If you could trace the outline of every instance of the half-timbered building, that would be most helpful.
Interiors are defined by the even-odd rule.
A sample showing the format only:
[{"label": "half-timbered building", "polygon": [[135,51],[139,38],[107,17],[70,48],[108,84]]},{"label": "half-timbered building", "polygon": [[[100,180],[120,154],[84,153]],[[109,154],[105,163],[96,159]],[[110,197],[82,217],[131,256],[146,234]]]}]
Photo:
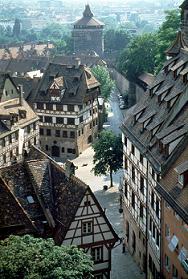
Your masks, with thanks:
[{"label": "half-timbered building", "polygon": [[174,44],[167,51],[168,60],[164,64],[162,69],[153,82],[143,97],[134,109],[130,116],[122,125],[122,139],[124,147],[124,178],[121,187],[125,225],[126,243],[133,256],[138,264],[147,274],[148,278],[152,278],[156,279],[162,277],[161,264],[161,223],[162,219],[161,202],[161,194],[156,190],[158,183],[162,179],[186,146],[188,141],[188,83],[187,85],[188,61],[187,34],[188,18],[188,3],[186,0],[182,6],[182,31],[177,34],[177,38]]},{"label": "half-timbered building", "polygon": [[33,98],[33,105],[34,109],[40,118],[40,139],[41,147],[48,155],[60,160],[72,159],[82,153],[85,149],[89,147],[98,134],[99,117],[98,102],[98,96],[100,91],[98,82],[88,68],[80,64],[79,58],[77,61],[77,65],[70,65],[72,66],[50,63],[36,91],[36,94]]},{"label": "half-timbered building", "polygon": [[68,168],[64,169],[54,161],[34,147],[32,152],[22,163],[18,163],[10,167],[5,167],[0,170],[0,238],[6,238],[10,233],[22,235],[28,233],[42,237],[53,237],[57,245],[76,245],[85,250],[85,252],[91,255],[94,262],[94,278],[101,278],[105,279],[110,278],[111,262],[111,251],[118,238],[99,203],[88,185],[85,184],[71,173]]}]

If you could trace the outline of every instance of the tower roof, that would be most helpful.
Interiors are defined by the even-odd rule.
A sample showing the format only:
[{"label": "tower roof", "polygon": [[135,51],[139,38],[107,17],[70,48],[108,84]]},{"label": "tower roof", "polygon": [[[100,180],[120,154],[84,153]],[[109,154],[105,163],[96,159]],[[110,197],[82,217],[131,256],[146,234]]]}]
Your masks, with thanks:
[{"label": "tower roof", "polygon": [[94,16],[92,12],[91,11],[89,4],[87,4],[86,6],[85,4],[85,9],[83,13],[83,16],[86,17],[93,17]]},{"label": "tower roof", "polygon": [[86,6],[85,4],[85,9],[83,13],[83,17],[74,23],[74,26],[93,27],[103,27],[104,25],[105,24],[96,19],[91,11],[89,4],[87,4]]}]

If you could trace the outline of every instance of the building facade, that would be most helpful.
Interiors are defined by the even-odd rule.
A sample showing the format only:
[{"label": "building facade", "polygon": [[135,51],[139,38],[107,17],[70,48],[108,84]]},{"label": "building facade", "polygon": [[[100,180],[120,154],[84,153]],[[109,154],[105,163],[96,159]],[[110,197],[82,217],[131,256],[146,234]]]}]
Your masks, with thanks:
[{"label": "building facade", "polygon": [[[187,143],[187,139],[188,125],[187,127],[188,114],[187,101],[188,103],[187,84],[188,54],[186,44],[184,39],[185,33],[183,28],[173,45],[167,52],[169,59],[165,62],[164,66],[130,116],[122,125],[122,139],[124,147],[124,177],[120,187],[122,199],[122,204],[124,215],[126,242],[128,248],[142,270],[146,272],[147,278],[162,278],[162,271],[161,267],[162,263],[161,251],[162,230],[161,223],[164,217],[162,219],[162,201],[160,193],[157,190],[157,186],[164,177],[166,172],[173,164]],[[188,6],[182,4],[183,27],[187,19]]]},{"label": "building facade", "polygon": [[10,234],[15,234],[22,235],[28,233],[41,237],[52,237],[55,241],[57,245],[68,245],[72,244],[84,249],[86,253],[90,254],[94,261],[94,278],[109,279],[111,267],[111,251],[115,244],[119,239],[108,220],[103,209],[101,207],[88,185],[86,185],[72,174],[68,169],[65,170],[54,161],[43,153],[34,147],[31,152],[25,160],[10,167],[0,169],[0,239],[7,238]]},{"label": "building facade", "polygon": [[162,255],[161,264],[163,276],[167,279],[174,278],[188,278],[188,209],[187,211],[188,205],[188,145],[174,163],[165,174],[161,180],[157,187],[158,192],[162,197],[162,221],[161,226],[162,236],[161,247]]},{"label": "building facade", "polygon": [[68,66],[51,63],[45,72],[37,90],[34,102],[34,109],[40,119],[40,140],[41,148],[49,155],[61,160],[72,159],[82,153],[86,148],[90,146],[93,141],[98,134],[98,115],[98,96],[100,91],[98,82],[87,68],[81,65],[73,66]]},{"label": "building facade", "polygon": [[103,32],[104,24],[95,18],[93,14],[90,9],[90,6],[87,4],[83,13],[83,17],[76,22],[74,23],[74,27],[72,33],[72,35],[74,43],[74,52],[77,53],[89,53],[93,51],[97,53],[100,56],[102,56],[104,51],[104,43]]}]

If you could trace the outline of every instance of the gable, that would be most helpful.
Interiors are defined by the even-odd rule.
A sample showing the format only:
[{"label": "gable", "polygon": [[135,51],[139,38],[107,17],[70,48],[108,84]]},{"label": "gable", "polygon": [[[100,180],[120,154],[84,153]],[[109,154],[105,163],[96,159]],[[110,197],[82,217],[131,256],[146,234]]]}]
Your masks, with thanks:
[{"label": "gable", "polygon": [[8,76],[5,80],[3,89],[3,93],[1,98],[1,102],[11,99],[20,97],[19,96],[18,91],[15,85],[9,77]]},{"label": "gable", "polygon": [[[72,221],[68,231],[67,232],[63,244],[69,245],[70,244],[81,246],[83,247],[95,243],[113,244],[117,241],[118,237],[114,231],[106,216],[105,215],[103,210],[96,199],[93,193],[88,189],[83,198],[76,213],[73,221]],[[91,223],[91,232],[84,232],[84,223],[87,227],[87,223]]]}]

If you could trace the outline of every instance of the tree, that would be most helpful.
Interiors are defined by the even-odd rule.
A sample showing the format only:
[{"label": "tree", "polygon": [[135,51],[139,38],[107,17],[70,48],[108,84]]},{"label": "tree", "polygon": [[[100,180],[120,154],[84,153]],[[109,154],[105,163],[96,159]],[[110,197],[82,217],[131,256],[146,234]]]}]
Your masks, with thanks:
[{"label": "tree", "polygon": [[157,53],[155,58],[156,60],[157,70],[158,72],[161,68],[166,58],[165,51],[168,49],[175,39],[177,34],[178,28],[179,30],[181,20],[179,10],[169,10],[171,11],[166,11],[166,18],[164,22],[157,33]]},{"label": "tree", "polygon": [[92,72],[95,77],[99,82],[101,84],[100,88],[101,90],[101,94],[104,99],[104,100],[108,100],[109,97],[111,92],[115,85],[114,81],[110,78],[110,75],[108,69],[106,67],[98,65],[92,68]]},{"label": "tree", "polygon": [[110,29],[106,31],[104,35],[104,41],[105,51],[119,51],[126,47],[130,40],[130,36],[126,30],[124,29]]},{"label": "tree", "polygon": [[60,279],[80,279],[84,278],[88,279],[92,278],[91,273],[93,269],[91,260],[83,251],[73,246],[67,246],[69,247],[61,246],[55,246],[53,239],[47,239],[35,238],[29,235],[22,236],[24,237],[16,236],[11,236],[3,241],[0,241],[0,278],[3,279]]},{"label": "tree", "polygon": [[135,81],[138,76],[144,72],[148,72],[153,73],[155,68],[155,57],[157,53],[156,40],[156,35],[154,34],[148,33],[150,34],[145,34],[135,37],[130,43],[127,48],[123,51],[118,60],[118,67],[121,72],[125,72],[125,73],[129,80],[134,81]]},{"label": "tree", "polygon": [[15,19],[15,22],[13,28],[13,36],[18,37],[19,37],[21,30],[21,24],[19,19]]},{"label": "tree", "polygon": [[113,185],[113,172],[115,172],[122,167],[123,159],[123,148],[121,139],[121,135],[117,136],[111,131],[104,130],[99,134],[99,138],[98,139],[93,145],[94,152],[95,152],[93,161],[95,166],[94,166],[93,170],[96,176],[97,175],[105,175],[110,174],[110,187],[114,186]]}]

